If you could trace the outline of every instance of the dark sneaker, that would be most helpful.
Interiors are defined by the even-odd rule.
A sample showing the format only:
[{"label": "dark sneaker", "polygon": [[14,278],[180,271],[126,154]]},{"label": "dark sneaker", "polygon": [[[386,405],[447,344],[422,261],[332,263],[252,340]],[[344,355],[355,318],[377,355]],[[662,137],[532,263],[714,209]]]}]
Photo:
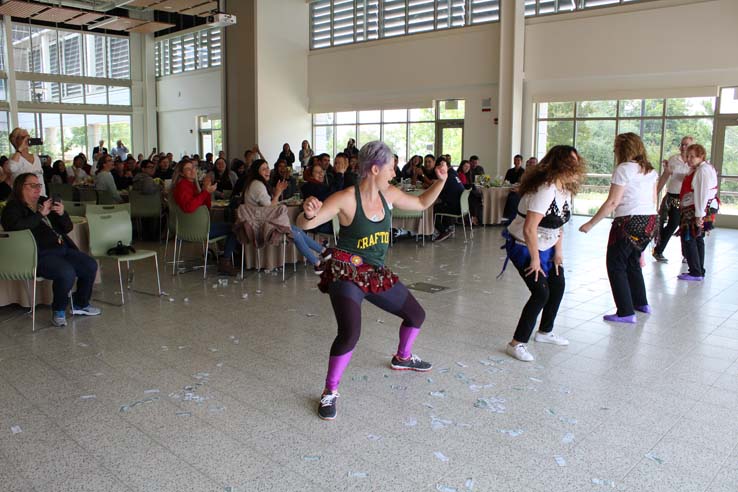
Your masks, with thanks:
[{"label": "dark sneaker", "polygon": [[453,232],[450,228],[445,231],[439,234],[434,240],[434,242],[441,242],[449,238],[453,233]]},{"label": "dark sneaker", "polygon": [[65,315],[65,311],[53,311],[52,313],[52,317],[51,321],[54,326],[58,327],[62,327],[67,326],[67,323]]},{"label": "dark sneaker", "polygon": [[654,251],[652,254],[654,259],[658,262],[663,263],[668,263],[668,259],[661,254]]},{"label": "dark sneaker", "polygon": [[412,354],[411,357],[405,360],[400,359],[395,354],[391,361],[391,368],[394,370],[411,370],[421,372],[426,372],[432,370],[432,364],[428,362],[422,360],[418,357]]},{"label": "dark sneaker", "polygon": [[321,398],[318,409],[318,414],[321,419],[326,420],[332,420],[336,418],[337,412],[336,402],[338,397],[341,396],[336,392],[332,393],[328,393],[321,396]]}]

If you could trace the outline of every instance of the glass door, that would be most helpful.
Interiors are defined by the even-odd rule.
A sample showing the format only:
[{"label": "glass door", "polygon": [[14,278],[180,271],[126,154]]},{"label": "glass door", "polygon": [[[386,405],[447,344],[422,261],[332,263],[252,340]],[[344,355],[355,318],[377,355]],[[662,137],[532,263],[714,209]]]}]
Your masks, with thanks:
[{"label": "glass door", "polygon": [[438,154],[441,155],[449,154],[451,157],[451,165],[455,167],[458,166],[463,157],[463,122],[438,122],[436,129],[436,148],[439,149]]},{"label": "glass door", "polygon": [[738,119],[734,118],[726,119],[719,118],[716,122],[716,134],[715,145],[712,152],[713,164],[718,172],[721,206],[720,213],[716,223],[720,226],[724,226],[738,228]]}]

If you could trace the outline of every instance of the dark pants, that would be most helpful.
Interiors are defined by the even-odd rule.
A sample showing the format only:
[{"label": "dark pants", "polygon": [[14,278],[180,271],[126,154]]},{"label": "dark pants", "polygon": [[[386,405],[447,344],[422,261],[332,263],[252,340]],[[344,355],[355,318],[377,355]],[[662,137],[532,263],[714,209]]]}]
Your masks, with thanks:
[{"label": "dark pants", "polygon": [[542,312],[539,330],[545,333],[551,332],[565,289],[564,269],[560,266],[557,274],[555,267],[551,267],[546,277],[539,272],[537,281],[534,274],[526,276],[524,270],[531,264],[529,259],[524,266],[515,266],[532,294],[523,309],[513,339],[522,343],[528,343],[536,323],[537,317]]},{"label": "dark pants", "polygon": [[[456,215],[460,215],[461,213],[459,202],[454,205],[441,202],[434,205],[434,214],[445,213]],[[436,217],[434,225],[440,234],[444,232],[456,222],[456,218],[445,216]]]},{"label": "dark pants", "polygon": [[74,305],[78,307],[87,307],[89,303],[98,266],[96,261],[88,255],[65,245],[51,250],[40,251],[38,256],[37,275],[53,281],[53,295],[52,310],[57,311],[63,311],[67,308],[68,296],[77,278],[77,289],[73,296]]},{"label": "dark pants", "polygon": [[682,236],[682,250],[688,264],[689,270],[689,275],[697,277],[704,277],[706,272],[704,268],[705,249],[704,236],[701,232],[700,235],[696,237],[690,235],[690,239],[685,239],[686,234]]},{"label": "dark pants", "polygon": [[512,222],[516,216],[518,212],[518,206],[521,198],[519,194],[515,191],[510,191],[506,200],[505,206],[503,212],[503,218],[507,220],[508,223]]},{"label": "dark pants", "polygon": [[606,263],[608,276],[617,310],[617,316],[629,316],[635,314],[635,306],[644,306],[648,304],[645,285],[640,264],[640,259],[642,251],[626,239],[618,239],[607,246]]},{"label": "dark pants", "polygon": [[231,224],[224,222],[211,223],[210,226],[210,231],[209,238],[226,235],[225,245],[223,255],[226,259],[231,259],[234,252],[238,244],[238,240],[232,230],[233,226]]},{"label": "dark pants", "polygon": [[473,187],[469,195],[469,207],[472,217],[476,217],[479,225],[483,225],[483,202],[482,193],[478,190]]},{"label": "dark pants", "polygon": [[654,252],[656,254],[662,255],[671,237],[679,226],[680,224],[680,212],[678,207],[669,207],[666,223],[660,223],[658,239]]},{"label": "dark pants", "polygon": [[425,312],[416,299],[402,283],[398,282],[389,290],[376,294],[363,292],[357,285],[349,281],[336,281],[329,286],[329,294],[336,318],[338,327],[338,331],[331,348],[330,355],[336,356],[345,354],[353,350],[360,337],[361,329],[361,305],[364,298],[371,303],[383,310],[402,318],[402,326],[420,328],[425,318]]}]

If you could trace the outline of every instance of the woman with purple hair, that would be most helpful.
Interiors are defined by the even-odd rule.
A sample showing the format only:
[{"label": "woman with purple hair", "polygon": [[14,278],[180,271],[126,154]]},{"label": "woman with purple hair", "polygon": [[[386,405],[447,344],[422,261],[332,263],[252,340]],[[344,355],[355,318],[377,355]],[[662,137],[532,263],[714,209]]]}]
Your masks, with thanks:
[{"label": "woman with purple hair", "polygon": [[337,389],[342,375],[349,363],[361,330],[361,303],[365,298],[374,305],[401,318],[398,349],[391,361],[391,368],[397,370],[430,371],[431,364],[412,354],[412,346],[425,317],[425,312],[415,298],[384,263],[391,236],[391,211],[394,205],[404,210],[421,211],[429,207],[439,196],[447,177],[446,166],[436,168],[437,180],[421,196],[407,194],[389,184],[394,175],[394,155],[384,142],[372,141],[363,146],[359,153],[360,184],[334,193],[323,203],[315,197],[308,198],[303,205],[304,212],[297,219],[298,227],[309,230],[329,221],[337,214],[340,225],[339,241],[324,269],[319,286],[321,291],[329,294],[338,325],[337,335],[331,347],[326,382],[317,413],[323,420],[333,420],[336,416]]}]

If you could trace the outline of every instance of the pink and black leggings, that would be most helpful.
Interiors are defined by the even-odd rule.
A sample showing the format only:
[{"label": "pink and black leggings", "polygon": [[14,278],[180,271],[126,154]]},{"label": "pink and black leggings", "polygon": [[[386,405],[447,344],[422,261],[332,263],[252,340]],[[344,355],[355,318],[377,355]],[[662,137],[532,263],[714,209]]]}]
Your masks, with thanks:
[{"label": "pink and black leggings", "polygon": [[416,299],[402,283],[398,282],[389,290],[376,294],[363,292],[355,283],[348,281],[335,281],[330,286],[328,291],[337,321],[338,331],[330,351],[329,366],[326,381],[326,389],[333,392],[337,389],[342,375],[349,363],[354,349],[359,339],[361,331],[361,303],[365,298],[374,305],[401,318],[397,356],[404,359],[410,357],[413,343],[425,318],[425,312]]}]

